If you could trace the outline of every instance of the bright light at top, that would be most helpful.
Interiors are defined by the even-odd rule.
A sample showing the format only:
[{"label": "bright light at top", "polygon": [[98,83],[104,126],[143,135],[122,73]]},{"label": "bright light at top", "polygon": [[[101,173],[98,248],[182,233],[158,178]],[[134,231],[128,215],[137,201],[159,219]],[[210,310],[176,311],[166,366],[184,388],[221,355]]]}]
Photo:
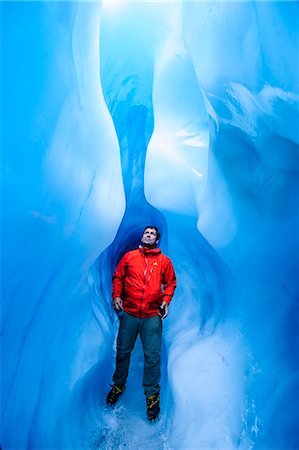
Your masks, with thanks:
[{"label": "bright light at top", "polygon": [[103,0],[102,3],[102,8],[108,11],[115,12],[119,12],[125,6],[127,2],[126,1],[112,0]]}]

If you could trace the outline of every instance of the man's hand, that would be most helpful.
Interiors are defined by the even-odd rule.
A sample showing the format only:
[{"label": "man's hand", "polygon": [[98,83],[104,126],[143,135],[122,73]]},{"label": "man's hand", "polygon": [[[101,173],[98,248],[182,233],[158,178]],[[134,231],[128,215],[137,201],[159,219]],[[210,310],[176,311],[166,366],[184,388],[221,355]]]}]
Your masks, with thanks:
[{"label": "man's hand", "polygon": [[[166,318],[168,314],[168,305],[166,301],[163,301],[161,305],[159,307],[159,315],[161,316],[162,320]],[[165,312],[161,312],[160,309],[163,311]]]},{"label": "man's hand", "polygon": [[123,302],[121,298],[119,297],[115,297],[117,298],[113,299],[112,303],[113,309],[117,311],[122,310],[123,310]]}]

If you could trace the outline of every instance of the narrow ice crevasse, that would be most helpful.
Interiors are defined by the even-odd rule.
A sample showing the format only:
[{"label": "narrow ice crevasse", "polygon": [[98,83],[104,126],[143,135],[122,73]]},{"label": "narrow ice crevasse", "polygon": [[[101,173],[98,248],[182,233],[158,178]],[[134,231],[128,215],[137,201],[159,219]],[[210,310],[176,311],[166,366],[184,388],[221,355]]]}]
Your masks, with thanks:
[{"label": "narrow ice crevasse", "polygon": [[[2,421],[0,445],[5,449],[42,448],[157,448],[166,449],[205,448],[298,448],[298,322],[298,192],[298,72],[295,65],[298,52],[297,2],[103,2],[3,2],[1,6],[3,72],[1,81],[3,114],[2,277],[1,343],[2,351],[1,407]],[[133,355],[127,390],[115,411],[105,409],[104,400],[113,371],[117,322],[110,303],[112,273],[121,254],[138,243],[143,226],[154,222],[162,232],[161,248],[174,262],[179,282],[163,332],[161,396],[161,420],[153,428],[147,423],[142,385],[142,351],[139,341]]]}]

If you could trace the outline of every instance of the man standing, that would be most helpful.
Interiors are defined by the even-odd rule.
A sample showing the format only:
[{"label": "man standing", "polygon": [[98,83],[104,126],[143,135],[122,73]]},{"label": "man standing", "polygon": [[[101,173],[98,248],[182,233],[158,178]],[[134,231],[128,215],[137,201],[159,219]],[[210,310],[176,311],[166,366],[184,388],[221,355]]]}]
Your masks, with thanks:
[{"label": "man standing", "polygon": [[168,306],[173,296],[176,285],[176,278],[172,263],[169,258],[162,254],[157,245],[161,236],[156,226],[147,226],[144,230],[139,248],[128,252],[122,257],[115,270],[112,282],[113,290],[112,295],[114,308],[118,314],[120,322],[117,344],[116,369],[113,376],[114,384],[107,396],[107,404],[114,405],[125,390],[125,385],[128,374],[131,353],[134,347],[138,334],[140,334],[144,353],[144,365],[143,384],[147,405],[147,416],[150,421],[154,420],[158,417],[160,410],[159,394],[160,390],[160,358],[162,338],[162,320],[168,316]]}]

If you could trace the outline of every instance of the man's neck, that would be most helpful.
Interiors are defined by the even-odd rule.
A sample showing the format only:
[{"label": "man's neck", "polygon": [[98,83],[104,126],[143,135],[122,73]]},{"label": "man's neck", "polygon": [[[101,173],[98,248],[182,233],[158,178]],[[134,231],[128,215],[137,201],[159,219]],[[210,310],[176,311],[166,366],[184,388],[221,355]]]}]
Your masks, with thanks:
[{"label": "man's neck", "polygon": [[140,247],[147,249],[156,249],[157,247],[157,245],[155,244],[150,244],[142,243],[141,242]]}]

